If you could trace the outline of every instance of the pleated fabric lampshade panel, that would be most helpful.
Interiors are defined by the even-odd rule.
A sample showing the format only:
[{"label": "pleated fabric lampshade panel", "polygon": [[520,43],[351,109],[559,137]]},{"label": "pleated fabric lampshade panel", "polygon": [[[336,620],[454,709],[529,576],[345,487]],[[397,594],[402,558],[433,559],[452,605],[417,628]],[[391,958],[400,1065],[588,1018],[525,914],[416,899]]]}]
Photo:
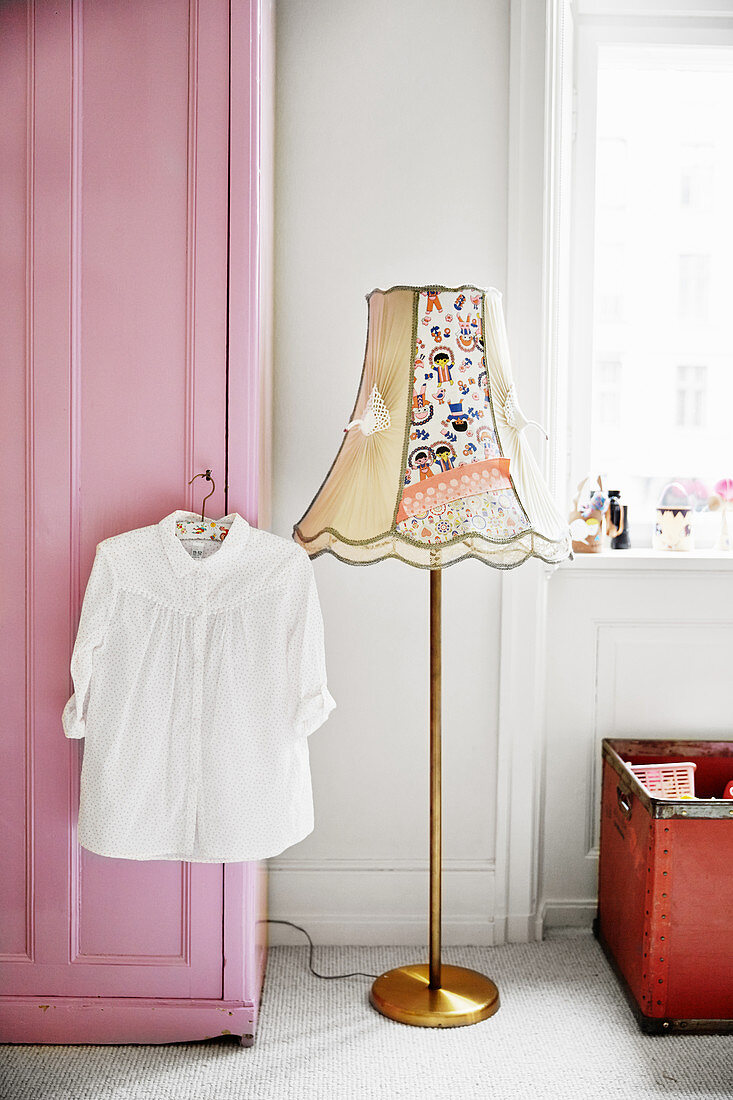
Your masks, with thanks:
[{"label": "pleated fabric lampshade panel", "polygon": [[522,432],[527,422],[520,410],[513,382],[500,293],[492,288],[430,286],[374,290],[368,296],[368,334],[361,381],[350,424],[328,474],[302,519],[294,527],[294,537],[313,557],[327,551],[354,565],[395,557],[422,568],[439,568],[472,556],[500,568],[512,568],[532,556],[554,563],[568,556],[570,548],[567,526],[559,513]]}]

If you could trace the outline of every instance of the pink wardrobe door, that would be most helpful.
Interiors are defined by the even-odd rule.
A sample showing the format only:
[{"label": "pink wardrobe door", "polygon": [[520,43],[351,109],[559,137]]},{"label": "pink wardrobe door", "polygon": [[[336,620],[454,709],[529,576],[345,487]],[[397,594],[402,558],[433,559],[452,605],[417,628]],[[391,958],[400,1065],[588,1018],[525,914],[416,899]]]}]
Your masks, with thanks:
[{"label": "pink wardrobe door", "polygon": [[58,0],[0,6],[0,153],[4,352],[0,430],[5,516],[13,516],[12,537],[6,538],[0,587],[0,696],[3,700],[0,772],[3,866],[0,878],[0,986],[17,994],[221,998],[224,869],[219,865],[115,860],[88,853],[76,841],[82,742],[65,739],[60,715],[71,690],[69,662],[83,594],[98,541],[125,530],[155,522],[178,507],[200,506],[202,478],[187,488],[192,472],[212,467],[218,489],[206,506],[210,516],[224,514],[227,308],[228,4],[215,0]]}]

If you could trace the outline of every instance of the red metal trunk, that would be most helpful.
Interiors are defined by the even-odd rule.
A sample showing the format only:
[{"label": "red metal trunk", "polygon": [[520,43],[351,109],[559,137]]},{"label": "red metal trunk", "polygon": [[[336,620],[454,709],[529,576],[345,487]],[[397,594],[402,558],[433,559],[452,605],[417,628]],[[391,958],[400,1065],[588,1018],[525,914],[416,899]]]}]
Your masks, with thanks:
[{"label": "red metal trunk", "polygon": [[[733,1032],[733,802],[721,798],[726,783],[733,777],[733,742],[604,740],[598,912],[595,932],[620,979],[643,1029],[648,1032],[697,1031]],[[694,761],[696,800],[673,800],[651,796],[625,765],[642,763]]]}]

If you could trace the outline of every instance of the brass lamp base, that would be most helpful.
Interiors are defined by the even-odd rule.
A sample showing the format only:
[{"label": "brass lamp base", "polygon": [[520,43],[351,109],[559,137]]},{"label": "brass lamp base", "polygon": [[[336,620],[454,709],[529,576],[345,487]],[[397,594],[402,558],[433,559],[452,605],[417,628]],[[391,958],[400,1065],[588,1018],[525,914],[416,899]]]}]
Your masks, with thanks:
[{"label": "brass lamp base", "polygon": [[417,964],[397,968],[382,974],[372,985],[369,1002],[382,1014],[399,1022],[416,1026],[448,1028],[472,1024],[492,1016],[500,1006],[498,989],[490,979],[471,969],[442,964],[440,988],[429,988],[429,964]]}]

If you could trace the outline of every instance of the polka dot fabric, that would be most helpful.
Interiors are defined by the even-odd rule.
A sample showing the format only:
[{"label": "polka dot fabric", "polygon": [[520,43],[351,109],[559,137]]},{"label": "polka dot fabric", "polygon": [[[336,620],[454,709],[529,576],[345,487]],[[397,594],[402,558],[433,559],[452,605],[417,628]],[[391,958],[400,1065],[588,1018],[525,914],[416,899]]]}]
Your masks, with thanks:
[{"label": "polka dot fabric", "polygon": [[222,542],[209,542],[206,555],[196,559],[176,532],[176,523],[196,516],[178,510],[156,524],[115,536],[99,543],[85,594],[71,664],[74,693],[63,710],[62,723],[66,738],[86,738],[81,775],[78,841],[90,851],[117,858],[212,862],[250,861],[274,856],[308,835],[314,826],[307,737],[324,722],[336,704],[327,689],[322,619],[311,560],[299,545],[251,526],[236,512],[216,522],[230,526]]}]

